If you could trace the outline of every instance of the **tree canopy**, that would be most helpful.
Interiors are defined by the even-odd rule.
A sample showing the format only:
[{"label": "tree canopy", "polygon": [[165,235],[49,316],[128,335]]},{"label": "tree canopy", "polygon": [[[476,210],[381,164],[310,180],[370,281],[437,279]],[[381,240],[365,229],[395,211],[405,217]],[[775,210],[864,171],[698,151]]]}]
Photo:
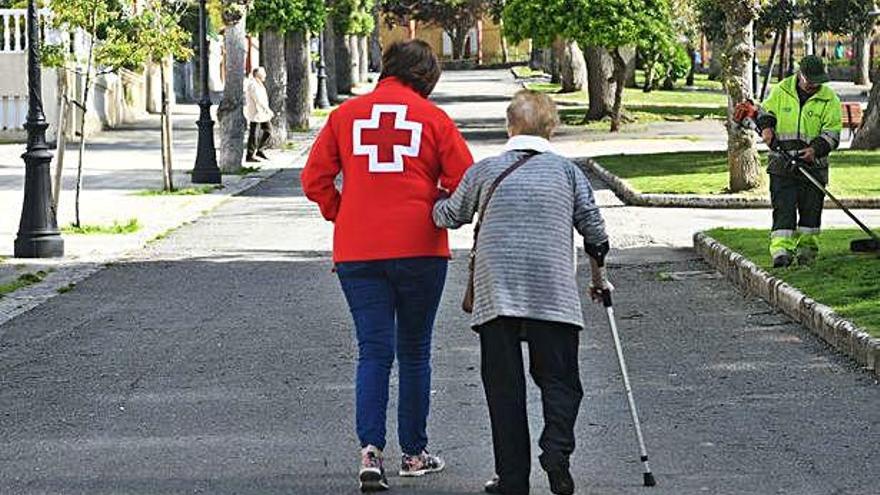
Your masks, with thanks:
[{"label": "tree canopy", "polygon": [[288,32],[299,31],[317,32],[322,29],[326,16],[326,9],[322,0],[255,0],[247,18],[247,27],[249,32],[254,33],[265,31],[273,31],[283,34]]},{"label": "tree canopy", "polygon": [[375,21],[373,12],[376,6],[376,0],[334,0],[329,4],[330,13],[333,17],[334,27],[337,31],[347,34],[364,36],[370,34],[373,30],[375,26]]}]

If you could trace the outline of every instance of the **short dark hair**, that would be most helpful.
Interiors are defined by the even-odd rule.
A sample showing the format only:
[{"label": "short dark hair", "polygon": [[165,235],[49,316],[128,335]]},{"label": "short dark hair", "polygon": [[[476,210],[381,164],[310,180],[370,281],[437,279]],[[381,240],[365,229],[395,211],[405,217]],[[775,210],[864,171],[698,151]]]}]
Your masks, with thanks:
[{"label": "short dark hair", "polygon": [[430,95],[439,79],[442,70],[438,58],[428,44],[421,40],[410,40],[394,43],[385,50],[382,61],[383,70],[379,80],[394,76],[426,98]]}]

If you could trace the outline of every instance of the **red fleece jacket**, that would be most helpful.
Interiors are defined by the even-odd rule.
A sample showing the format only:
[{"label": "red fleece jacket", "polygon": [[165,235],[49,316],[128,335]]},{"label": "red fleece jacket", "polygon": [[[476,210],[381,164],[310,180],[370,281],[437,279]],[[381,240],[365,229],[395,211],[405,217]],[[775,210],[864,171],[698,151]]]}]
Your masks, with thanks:
[{"label": "red fleece jacket", "polygon": [[[453,192],[473,159],[462,136],[451,119],[434,104],[395,78],[387,78],[380,81],[373,92],[347,101],[331,114],[327,123],[317,138],[301,176],[303,188],[307,197],[319,205],[324,218],[335,223],[333,257],[335,262],[362,261],[431,256],[450,257],[446,230],[436,228],[432,220],[432,208],[440,192],[437,186]],[[335,179],[342,172],[344,185],[341,192],[336,188]]]}]

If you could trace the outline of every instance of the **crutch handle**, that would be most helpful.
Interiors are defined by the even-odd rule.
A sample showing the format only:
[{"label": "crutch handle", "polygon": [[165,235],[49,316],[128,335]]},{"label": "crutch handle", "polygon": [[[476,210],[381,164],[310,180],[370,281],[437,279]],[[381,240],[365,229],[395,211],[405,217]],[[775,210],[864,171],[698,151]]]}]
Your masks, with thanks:
[{"label": "crutch handle", "polygon": [[613,306],[612,297],[612,291],[608,290],[603,290],[602,292],[601,290],[602,298],[602,302],[604,306],[604,307],[609,308]]}]

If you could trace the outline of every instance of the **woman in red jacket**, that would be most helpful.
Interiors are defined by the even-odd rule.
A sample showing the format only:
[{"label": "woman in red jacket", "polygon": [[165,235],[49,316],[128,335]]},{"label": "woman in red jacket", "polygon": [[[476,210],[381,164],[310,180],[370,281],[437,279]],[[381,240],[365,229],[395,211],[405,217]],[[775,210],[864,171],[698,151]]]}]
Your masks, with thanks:
[{"label": "woman in red jacket", "polygon": [[[388,489],[383,466],[389,377],[396,354],[399,371],[398,436],[402,453],[400,476],[419,476],[444,469],[441,458],[428,454],[426,429],[430,389],[430,346],[435,316],[445,282],[449,251],[446,230],[436,228],[432,220],[432,208],[442,189],[452,192],[473,160],[465,142],[452,120],[427,98],[440,78],[440,65],[430,46],[418,39],[391,45],[383,55],[383,72],[373,93],[349,100],[334,111],[316,141],[301,178],[306,196],[319,205],[324,218],[335,223],[333,254],[336,270],[354,320],[359,350],[356,383],[356,425],[362,451],[359,480],[362,492]],[[345,185],[340,192],[334,182],[341,172]]]}]

